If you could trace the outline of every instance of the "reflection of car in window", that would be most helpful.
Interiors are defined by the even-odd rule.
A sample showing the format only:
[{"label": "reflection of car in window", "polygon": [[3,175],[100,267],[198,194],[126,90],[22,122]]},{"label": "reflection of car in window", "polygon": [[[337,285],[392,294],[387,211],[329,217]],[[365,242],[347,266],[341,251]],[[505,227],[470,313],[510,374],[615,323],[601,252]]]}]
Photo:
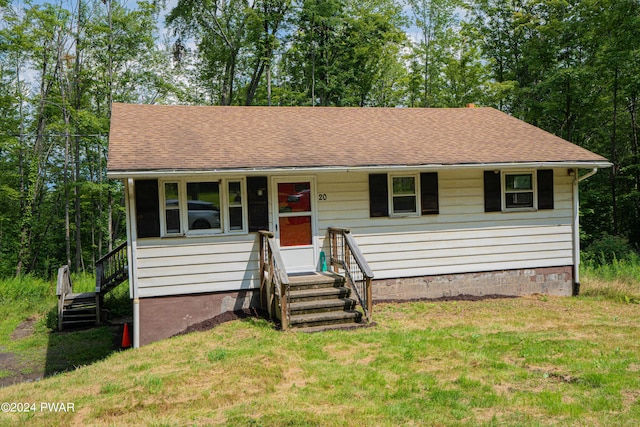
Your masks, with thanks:
[{"label": "reflection of car in window", "polygon": [[[220,213],[218,208],[213,203],[204,201],[194,200],[192,201],[188,201],[188,227],[190,230],[197,229],[203,229],[220,228]],[[178,207],[178,201],[174,199],[166,201],[166,207]]]},{"label": "reflection of car in window", "polygon": [[188,213],[189,229],[199,229],[220,228],[220,216],[219,209],[211,203],[203,201],[188,201]]},{"label": "reflection of car in window", "polygon": [[280,207],[280,212],[289,212],[306,211],[310,210],[310,189],[305,189],[295,194],[291,194],[287,195],[286,204]]}]

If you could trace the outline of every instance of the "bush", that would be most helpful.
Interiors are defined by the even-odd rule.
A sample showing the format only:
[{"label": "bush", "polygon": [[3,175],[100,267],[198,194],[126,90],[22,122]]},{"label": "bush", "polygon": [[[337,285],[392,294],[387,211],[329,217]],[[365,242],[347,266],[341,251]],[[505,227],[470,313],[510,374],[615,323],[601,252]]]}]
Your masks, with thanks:
[{"label": "bush", "polygon": [[618,236],[613,236],[603,232],[600,237],[587,246],[584,252],[584,261],[605,264],[612,264],[615,260],[620,261],[630,260],[637,257],[637,253],[625,238]]}]

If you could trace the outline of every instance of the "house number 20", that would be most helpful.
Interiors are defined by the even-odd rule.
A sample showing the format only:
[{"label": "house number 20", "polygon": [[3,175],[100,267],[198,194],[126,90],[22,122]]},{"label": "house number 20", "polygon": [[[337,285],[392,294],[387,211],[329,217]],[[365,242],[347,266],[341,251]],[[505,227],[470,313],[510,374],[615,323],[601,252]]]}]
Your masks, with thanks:
[{"label": "house number 20", "polygon": [[327,194],[325,193],[319,193],[318,198],[319,201],[323,201],[327,200]]}]

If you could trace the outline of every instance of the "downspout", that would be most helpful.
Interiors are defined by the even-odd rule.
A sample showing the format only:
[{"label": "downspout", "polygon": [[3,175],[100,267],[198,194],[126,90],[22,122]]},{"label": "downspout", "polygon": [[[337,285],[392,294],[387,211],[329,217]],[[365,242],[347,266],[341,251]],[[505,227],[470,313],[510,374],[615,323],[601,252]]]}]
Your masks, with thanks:
[{"label": "downspout", "polygon": [[128,241],[131,243],[128,245],[129,273],[129,279],[131,292],[130,296],[133,300],[133,348],[139,348],[140,344],[140,317],[139,294],[137,283],[137,252],[136,248],[137,242],[137,236],[136,232],[137,228],[135,210],[136,210],[135,201],[135,193],[134,180],[128,177],[126,185],[127,187],[127,196],[125,199],[126,205],[127,227]]},{"label": "downspout", "polygon": [[579,170],[575,170],[573,185],[573,241],[573,262],[574,266],[573,277],[573,286],[572,295],[575,296],[579,295],[580,289],[580,277],[579,273],[580,261],[580,239],[579,216],[579,183],[588,178],[596,174],[598,170],[597,168],[593,168],[592,170],[583,176],[579,176]]}]

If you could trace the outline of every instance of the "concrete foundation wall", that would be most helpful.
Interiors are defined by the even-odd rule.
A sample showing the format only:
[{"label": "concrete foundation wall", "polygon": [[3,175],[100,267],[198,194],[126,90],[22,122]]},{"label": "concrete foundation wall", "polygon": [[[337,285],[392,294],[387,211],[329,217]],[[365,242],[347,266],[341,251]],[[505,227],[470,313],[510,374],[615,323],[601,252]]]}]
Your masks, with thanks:
[{"label": "concrete foundation wall", "polygon": [[251,307],[259,307],[259,291],[246,291],[224,292],[215,293],[143,298],[140,299],[140,346],[156,341],[170,337],[192,325],[229,311],[235,311]]},{"label": "concrete foundation wall", "polygon": [[[573,284],[572,266],[553,267],[457,274],[391,279],[373,280],[373,301],[392,300],[432,299],[460,295],[471,295],[475,296],[494,295],[523,296],[537,293],[560,296],[572,296]],[[259,306],[259,291],[242,291],[160,297],[140,298],[140,346],[170,337],[192,325],[211,318],[228,311],[235,311],[246,308]]]},{"label": "concrete foundation wall", "polygon": [[523,296],[537,293],[560,296],[571,296],[573,289],[573,270],[571,266],[553,267],[457,274],[393,279],[374,280],[372,285],[373,301],[392,300],[432,299],[459,295],[471,295],[475,296],[494,295]]}]

